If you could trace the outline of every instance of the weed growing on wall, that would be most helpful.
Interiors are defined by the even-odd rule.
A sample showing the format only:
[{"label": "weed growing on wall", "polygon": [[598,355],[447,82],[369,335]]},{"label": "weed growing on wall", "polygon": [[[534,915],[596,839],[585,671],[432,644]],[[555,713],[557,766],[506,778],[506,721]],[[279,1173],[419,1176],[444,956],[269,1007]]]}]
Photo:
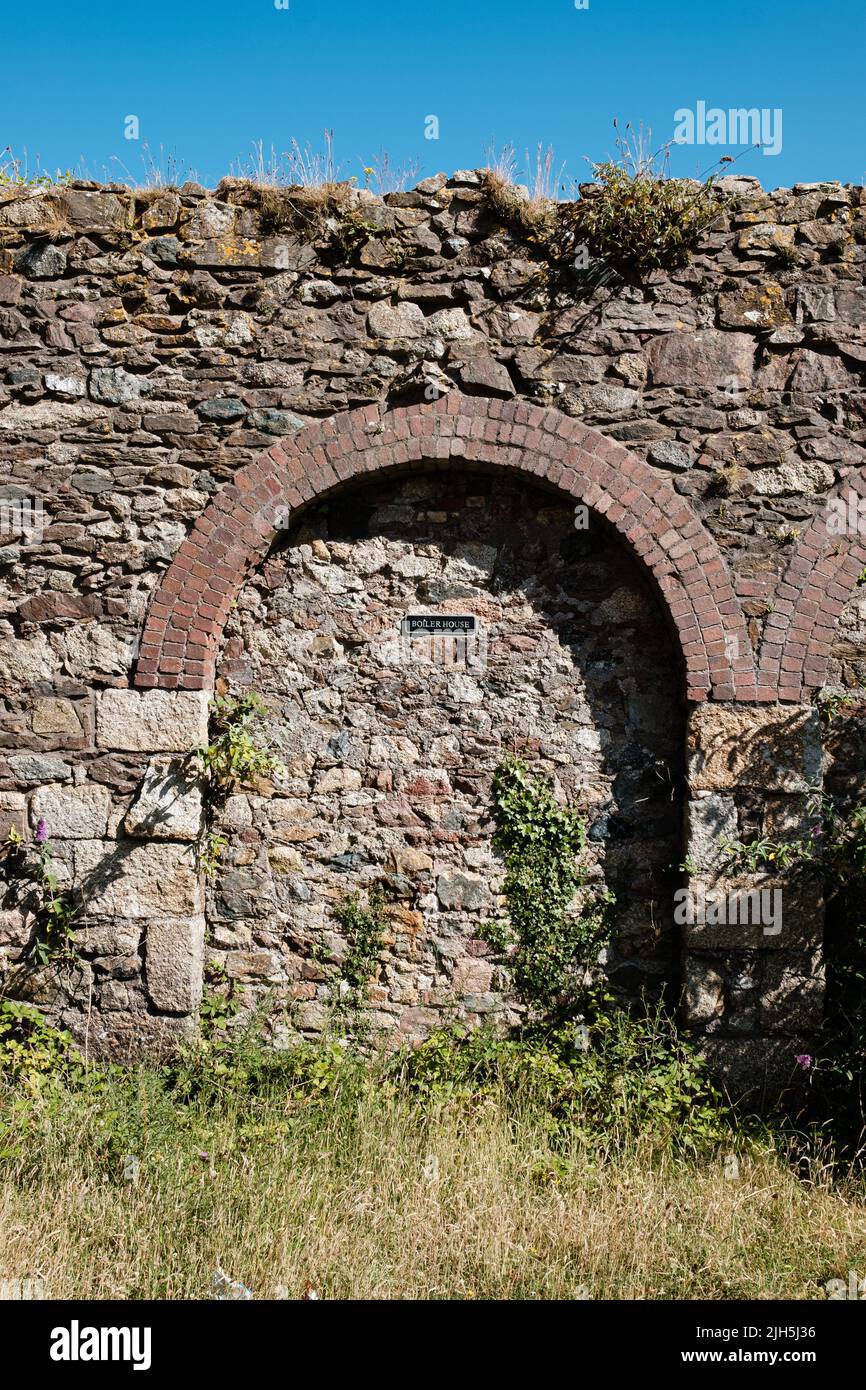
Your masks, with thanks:
[{"label": "weed growing on wall", "polygon": [[349,988],[351,1001],[358,1007],[363,1001],[370,983],[377,973],[385,936],[385,895],[381,884],[374,884],[368,892],[366,907],[357,893],[348,895],[334,908],[334,915],[348,942],[348,950],[341,964],[341,977]]},{"label": "weed growing on wall", "polygon": [[[21,1001],[2,999],[0,1003],[0,1076],[19,1084],[30,1094],[38,1094],[44,1087],[64,1080],[69,1081],[81,1075],[84,1065],[69,1033],[52,1027],[37,1008]],[[0,1122],[0,1157],[3,1156],[4,1123]]]},{"label": "weed growing on wall", "polygon": [[198,845],[198,865],[206,875],[213,875],[228,841],[213,825],[219,810],[234,789],[256,778],[265,778],[283,771],[282,765],[261,735],[260,724],[268,709],[254,691],[241,697],[217,696],[210,702],[211,736],[207,745],[196,750],[193,757],[203,782],[205,817],[204,829]]},{"label": "weed growing on wall", "polygon": [[65,185],[72,181],[74,175],[72,170],[57,170],[53,175],[42,167],[37,154],[35,167],[31,169],[26,151],[20,156],[16,155],[10,145],[0,149],[0,189],[25,189],[48,188]]},{"label": "weed growing on wall", "polygon": [[591,163],[594,185],[582,186],[579,201],[558,205],[558,228],[554,239],[559,259],[572,258],[577,247],[585,244],[591,255],[604,261],[630,282],[640,282],[653,270],[670,270],[685,266],[698,237],[717,218],[722,206],[721,194],[714,187],[714,174],[702,182],[670,178],[668,146],[653,154],[640,134],[616,138],[620,158]]},{"label": "weed growing on wall", "polygon": [[509,757],[497,768],[493,782],[494,849],[503,856],[506,869],[503,890],[508,906],[508,921],[488,924],[483,934],[508,964],[516,991],[533,1016],[558,1016],[576,1009],[608,933],[608,908],[613,899],[608,892],[576,908],[572,905],[576,893],[584,886],[586,874],[577,862],[586,842],[586,821],[576,811],[558,804],[548,783],[531,775],[522,759]]},{"label": "weed growing on wall", "polygon": [[60,889],[58,877],[52,866],[52,853],[45,821],[39,820],[32,846],[24,841],[18,830],[11,829],[3,846],[8,874],[18,885],[22,906],[32,910],[35,920],[35,929],[25,959],[32,965],[44,966],[57,961],[71,961],[77,959],[74,931],[76,912],[70,892]]}]

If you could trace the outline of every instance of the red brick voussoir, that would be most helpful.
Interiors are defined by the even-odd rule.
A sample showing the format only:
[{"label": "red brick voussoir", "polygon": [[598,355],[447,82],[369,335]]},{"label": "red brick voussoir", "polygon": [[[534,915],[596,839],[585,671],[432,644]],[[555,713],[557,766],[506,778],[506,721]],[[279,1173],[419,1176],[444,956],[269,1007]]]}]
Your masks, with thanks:
[{"label": "red brick voussoir", "polygon": [[334,490],[376,472],[424,467],[505,467],[553,487],[604,520],[631,547],[653,579],[680,641],[689,699],[755,700],[758,683],[741,610],[718,546],[689,505],[664,478],[616,442],[553,409],[517,402],[451,393],[435,401],[382,412],[373,404],[311,424],[279,443],[237,473],[198,518],[155,591],[145,623],[134,681],[139,688],[200,689],[212,686],[219,643],[228,611],[248,571],[268,553],[282,519]]},{"label": "red brick voussoir", "polygon": [[[833,493],[797,541],[787,569],[775,593],[758,656],[760,686],[773,690],[779,700],[807,703],[827,681],[828,663],[840,616],[866,566],[866,469],[851,473]],[[832,509],[835,502],[840,507],[834,519]]]}]

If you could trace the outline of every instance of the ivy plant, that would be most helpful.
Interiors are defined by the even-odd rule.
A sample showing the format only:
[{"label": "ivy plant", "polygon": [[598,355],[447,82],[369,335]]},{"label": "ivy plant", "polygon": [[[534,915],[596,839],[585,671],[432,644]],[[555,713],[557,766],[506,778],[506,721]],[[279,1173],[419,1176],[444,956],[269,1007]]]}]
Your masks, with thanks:
[{"label": "ivy plant", "polygon": [[508,920],[486,924],[481,933],[509,966],[516,991],[533,1015],[554,1017],[577,1009],[591,971],[608,936],[608,908],[613,899],[607,891],[578,907],[572,906],[576,894],[585,884],[586,872],[577,862],[586,842],[586,820],[575,810],[557,803],[549,783],[531,775],[524,761],[510,756],[497,768],[492,785],[492,809],[495,826],[493,846],[505,862],[504,894],[508,908]]}]

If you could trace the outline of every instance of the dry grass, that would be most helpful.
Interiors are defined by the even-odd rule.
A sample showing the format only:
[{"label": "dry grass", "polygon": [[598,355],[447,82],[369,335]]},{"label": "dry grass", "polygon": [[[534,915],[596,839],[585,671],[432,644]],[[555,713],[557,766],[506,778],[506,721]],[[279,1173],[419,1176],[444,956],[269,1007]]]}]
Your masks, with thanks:
[{"label": "dry grass", "polygon": [[[835,1187],[822,1171],[803,1181],[767,1149],[741,1155],[739,1178],[727,1178],[724,1157],[685,1160],[636,1142],[607,1149],[578,1139],[553,1151],[538,1113],[510,1113],[490,1098],[474,1109],[442,1104],[432,1110],[380,1090],[251,1113],[247,1104],[226,1104],[217,1117],[169,1106],[154,1087],[142,1085],[135,1104],[113,1097],[43,1108],[23,1145],[0,1166],[0,1277],[42,1276],[48,1296],[58,1298],[208,1298],[217,1265],[265,1298],[301,1297],[307,1280],[322,1298],[519,1299],[598,1298],[763,1299],[824,1297],[826,1281],[866,1267],[866,1203],[862,1186]],[[142,1158],[138,1182],[123,1182],[125,1150]]]},{"label": "dry grass", "polygon": [[531,240],[546,241],[553,232],[556,221],[556,201],[565,164],[557,172],[552,147],[545,149],[539,141],[532,159],[526,151],[523,174],[525,182],[519,181],[518,159],[513,144],[508,144],[498,150],[494,144],[487,148],[483,185],[491,206],[503,223]]}]

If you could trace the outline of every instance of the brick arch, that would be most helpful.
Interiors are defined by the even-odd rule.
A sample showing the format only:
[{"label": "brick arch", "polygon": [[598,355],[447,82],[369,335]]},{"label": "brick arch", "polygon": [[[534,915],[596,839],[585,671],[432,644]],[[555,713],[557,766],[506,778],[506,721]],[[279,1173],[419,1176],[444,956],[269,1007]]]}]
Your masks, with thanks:
[{"label": "brick arch", "polygon": [[[787,701],[806,702],[826,683],[829,658],[839,619],[866,564],[866,535],[855,526],[851,534],[836,535],[828,531],[826,504],[800,537],[773,600],[773,610],[768,616],[758,658],[760,687],[773,691],[771,698]],[[866,468],[848,476],[826,501],[837,498],[847,502],[849,491],[857,500],[866,499]]]},{"label": "brick arch", "polygon": [[248,570],[266,555],[276,535],[280,508],[297,509],[331,491],[379,471],[429,463],[444,468],[470,464],[507,467],[556,488],[602,517],[628,544],[652,576],[676,631],[685,664],[688,699],[756,699],[756,676],[742,613],[718,546],[689,505],[668,482],[620,444],[553,409],[523,403],[464,396],[454,390],[437,401],[383,412],[373,404],[310,425],[281,441],[237,473],[200,515],[154,592],[145,623],[134,680],[136,687],[208,689],[213,681],[218,646],[227,614]]}]

